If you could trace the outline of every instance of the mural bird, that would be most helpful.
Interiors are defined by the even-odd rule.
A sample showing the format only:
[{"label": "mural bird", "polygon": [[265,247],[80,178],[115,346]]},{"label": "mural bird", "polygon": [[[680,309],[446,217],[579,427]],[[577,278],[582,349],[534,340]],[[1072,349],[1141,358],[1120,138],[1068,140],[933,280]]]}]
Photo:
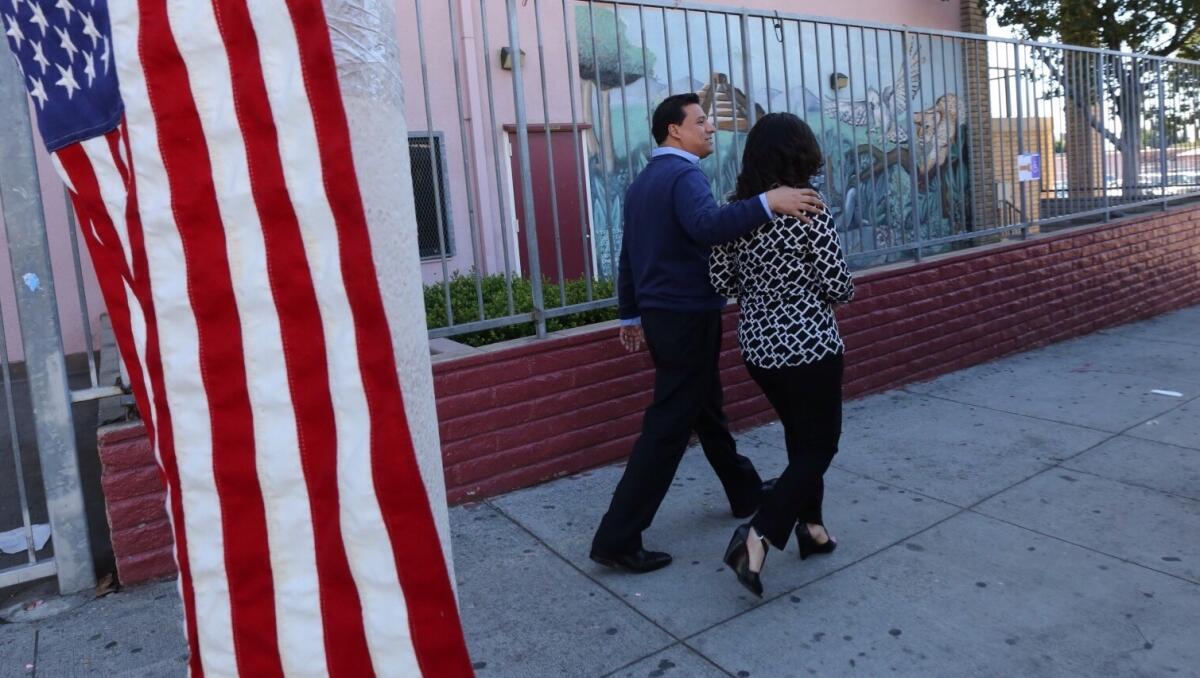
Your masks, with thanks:
[{"label": "mural bird", "polygon": [[921,67],[922,59],[918,45],[914,39],[909,45],[907,74],[903,65],[897,70],[893,83],[880,90],[868,87],[865,100],[843,100],[836,96],[823,98],[823,110],[828,115],[856,127],[866,127],[869,132],[881,134],[881,138],[890,143],[904,143],[908,141],[908,132],[905,124],[901,124],[912,100],[919,92],[921,84]]}]

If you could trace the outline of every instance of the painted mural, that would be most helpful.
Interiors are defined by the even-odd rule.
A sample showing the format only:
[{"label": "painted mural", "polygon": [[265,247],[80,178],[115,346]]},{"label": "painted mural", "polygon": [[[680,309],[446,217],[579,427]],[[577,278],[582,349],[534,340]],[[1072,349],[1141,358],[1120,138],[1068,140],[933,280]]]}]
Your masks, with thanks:
[{"label": "painted mural", "polygon": [[696,92],[718,128],[715,153],[701,163],[718,198],[732,191],[740,165],[741,147],[752,120],[767,112],[787,110],[805,119],[821,141],[826,158],[825,172],[815,182],[831,205],[846,249],[861,266],[909,257],[903,245],[969,231],[972,222],[966,156],[966,83],[960,46],[953,40],[912,34],[907,42],[901,32],[757,17],[688,11],[579,3],[576,7],[577,55],[586,117],[593,124],[587,142],[597,272],[612,276],[619,247],[624,189],[646,162],[654,144],[648,128],[652,108],[669,93]]}]

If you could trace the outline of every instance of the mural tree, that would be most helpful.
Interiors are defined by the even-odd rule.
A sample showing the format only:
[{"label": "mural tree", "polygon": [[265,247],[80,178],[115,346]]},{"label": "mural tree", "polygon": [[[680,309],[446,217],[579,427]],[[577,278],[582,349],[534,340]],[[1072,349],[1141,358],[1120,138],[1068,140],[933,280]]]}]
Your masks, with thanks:
[{"label": "mural tree", "polygon": [[[618,162],[614,137],[611,94],[618,88],[635,83],[653,71],[655,54],[631,42],[627,36],[628,28],[613,9],[597,8],[590,4],[576,6],[576,29],[579,71],[583,87],[584,117],[593,124],[588,140],[594,241],[597,257],[596,271],[603,277],[615,277],[615,261],[619,246],[624,191],[632,177],[635,163],[628,161],[634,149],[622,147],[622,162]],[[623,114],[622,125],[628,125],[629,121]],[[640,168],[645,159],[635,164]]]},{"label": "mural tree", "polygon": [[[1196,0],[1106,0],[1099,4],[1094,0],[980,0],[984,7],[1001,25],[1013,27],[1030,40],[1058,39],[1064,43],[1161,56],[1200,58],[1200,17]],[[1156,107],[1158,79],[1154,61],[1147,59],[1106,59],[1102,77],[1106,100],[1112,102],[1120,130],[1105,125],[1097,110],[1097,89],[1094,78],[1071,77],[1071,72],[1095,72],[1090,60],[1085,66],[1065,64],[1062,53],[1056,50],[1038,50],[1039,54],[1052,73],[1068,103],[1068,140],[1077,138],[1089,127],[1120,151],[1124,192],[1127,197],[1136,194],[1144,115]],[[1092,172],[1077,172],[1076,166],[1081,158],[1075,158],[1068,177],[1072,188],[1097,188],[1079,185],[1080,174],[1093,180]],[[1194,116],[1197,112],[1193,100],[1186,110],[1173,110],[1172,116]],[[1177,73],[1162,74],[1178,89]],[[1091,149],[1086,139],[1081,148]],[[1090,157],[1093,151],[1085,150],[1083,156]],[[1070,53],[1073,59],[1084,55]]]},{"label": "mural tree", "polygon": [[592,142],[599,145],[605,171],[610,172],[615,164],[611,108],[611,93],[616,88],[633,84],[654,70],[655,54],[633,44],[627,37],[627,26],[612,9],[599,9],[589,5],[576,7],[576,28],[579,72],[584,88],[585,117],[593,121]]}]

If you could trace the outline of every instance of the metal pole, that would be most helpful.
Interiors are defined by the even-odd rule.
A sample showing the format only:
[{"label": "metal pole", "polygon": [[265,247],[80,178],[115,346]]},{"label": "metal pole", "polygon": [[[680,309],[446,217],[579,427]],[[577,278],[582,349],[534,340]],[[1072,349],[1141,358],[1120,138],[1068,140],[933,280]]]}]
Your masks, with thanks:
[{"label": "metal pole", "polygon": [[587,176],[586,168],[580,150],[582,139],[578,121],[575,99],[576,90],[574,76],[575,72],[572,62],[573,51],[567,21],[567,0],[561,0],[568,82],[568,96],[570,102],[574,166],[579,179],[576,183],[583,261],[584,259],[586,298],[589,303],[594,300],[593,282],[594,274],[593,250],[591,245],[592,237],[590,232],[585,201],[584,182]]},{"label": "metal pole", "polygon": [[71,244],[76,285],[85,342],[85,352],[88,363],[91,388],[96,388],[98,384],[98,373],[95,361],[93,336],[90,323],[90,315],[87,302],[82,265],[79,250],[75,216],[73,207],[70,202],[67,191],[64,187],[63,196],[66,204],[67,224]]},{"label": "metal pole", "polygon": [[743,54],[743,62],[746,102],[747,133],[757,120],[755,103],[753,89],[754,91],[753,69],[748,26],[749,18],[747,13],[743,11],[740,16],[741,41]]},{"label": "metal pole", "polygon": [[[1016,109],[1016,142],[1017,146],[1016,153],[1018,157],[1024,153],[1024,139],[1023,135],[1024,117],[1022,78],[1021,71],[1022,67],[1020,45],[1014,44],[1015,101]],[[1020,194],[1020,201],[1021,235],[1022,239],[1027,239],[1029,230],[1028,226],[1027,195],[1025,182],[1021,181],[1018,171],[1014,168],[1016,181]]]},{"label": "metal pole", "polygon": [[49,249],[26,94],[21,75],[13,59],[0,59],[0,117],[12,125],[0,139],[0,192],[31,396],[34,406],[36,436],[53,539],[60,593],[72,593],[95,587],[94,567],[82,494],[69,389],[49,253]]},{"label": "metal pole", "polygon": [[548,106],[547,81],[545,63],[545,55],[540,16],[541,10],[539,0],[534,0],[535,21],[540,80],[542,99],[544,134],[552,212],[552,221],[556,262],[560,300],[560,306],[567,306],[566,283],[563,261],[556,179],[556,171],[554,157],[552,131]]},{"label": "metal pole", "polygon": [[1107,180],[1108,160],[1106,132],[1107,127],[1105,123],[1106,107],[1104,101],[1103,77],[1104,73],[1104,55],[1099,53],[1096,57],[1096,87],[1098,114],[1101,129],[1100,144],[1101,175],[1100,181],[1104,205],[1104,221],[1109,221],[1111,217]]},{"label": "metal pole", "polygon": [[[906,110],[910,156],[911,209],[913,228],[913,236],[916,243],[914,254],[915,260],[919,262],[922,258],[920,229],[919,224],[919,210],[918,181],[916,163],[917,148],[913,110],[917,103],[911,95],[910,90]],[[908,58],[910,41],[913,37],[907,29],[902,32],[902,54],[905,76],[903,85],[907,88],[912,79],[912,65]]]},{"label": "metal pole", "polygon": [[1160,183],[1160,195],[1163,199],[1162,206],[1165,211],[1167,207],[1166,190],[1166,183],[1168,171],[1167,150],[1167,131],[1165,117],[1165,84],[1162,74],[1162,63],[1159,59],[1155,62],[1158,90],[1159,145]]},{"label": "metal pole", "polygon": [[[464,182],[467,195],[468,224],[470,229],[478,318],[482,321],[486,316],[482,283],[483,269],[480,258],[481,246],[476,207],[480,200],[475,182],[476,174],[468,137],[468,118],[464,115],[463,96],[464,89],[460,72],[460,61],[459,52],[463,47],[459,34],[459,19],[456,7],[458,0],[447,0],[450,23],[452,63],[456,87],[457,121],[460,133],[460,143],[464,172],[469,179]],[[475,120],[471,118],[471,123],[476,124]]]},{"label": "metal pole", "polygon": [[[484,72],[489,109],[490,133],[493,156],[493,168],[495,176],[497,203],[500,213],[502,250],[505,270],[505,288],[508,315],[515,315],[515,307],[513,293],[513,273],[511,260],[516,246],[509,243],[510,226],[501,163],[506,161],[500,150],[498,138],[500,131],[496,116],[496,99],[493,92],[493,76],[491,67],[485,67]],[[483,0],[479,0],[481,34],[484,54],[491,55],[488,27],[488,12]],[[519,62],[519,53],[513,57]]]},{"label": "metal pole", "polygon": [[522,72],[515,0],[506,0],[507,23],[510,47],[513,58],[512,80],[515,112],[517,127],[518,162],[522,192],[532,299],[532,313],[537,338],[546,338],[546,324],[536,228],[536,224],[531,177],[529,144]]}]

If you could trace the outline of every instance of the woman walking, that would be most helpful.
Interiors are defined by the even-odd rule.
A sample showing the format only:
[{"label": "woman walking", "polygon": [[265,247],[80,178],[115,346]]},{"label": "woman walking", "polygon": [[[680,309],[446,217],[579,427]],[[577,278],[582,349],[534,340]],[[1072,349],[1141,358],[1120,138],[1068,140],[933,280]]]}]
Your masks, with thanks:
[{"label": "woman walking", "polygon": [[[750,522],[738,527],[726,551],[725,560],[742,584],[761,598],[762,588],[760,576],[769,546],[782,550],[794,528],[802,560],[810,555],[832,552],[838,544],[825,529],[822,508],[824,489],[823,476],[837,451],[841,432],[843,355],[844,349],[833,312],[834,304],[849,302],[855,289],[828,208],[806,224],[792,217],[777,217],[737,240],[714,249],[710,262],[710,276],[718,292],[739,299],[739,344],[746,367],[777,413],[784,429],[789,464]],[[779,186],[810,187],[809,180],[822,166],[822,155],[815,136],[805,121],[789,113],[772,113],[761,118],[748,135],[733,201]]]}]

